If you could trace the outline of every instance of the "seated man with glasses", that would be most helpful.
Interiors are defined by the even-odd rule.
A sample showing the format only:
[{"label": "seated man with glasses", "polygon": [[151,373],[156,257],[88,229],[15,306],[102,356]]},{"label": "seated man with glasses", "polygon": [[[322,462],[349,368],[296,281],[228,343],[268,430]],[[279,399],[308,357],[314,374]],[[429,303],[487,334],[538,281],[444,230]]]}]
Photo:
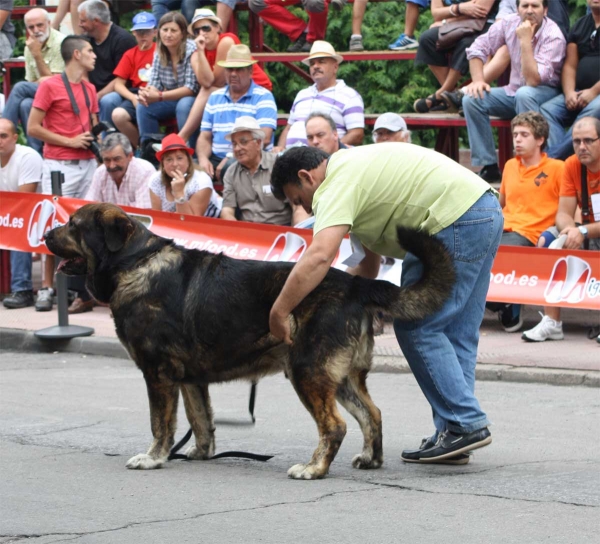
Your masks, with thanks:
[{"label": "seated man with glasses", "polygon": [[561,77],[563,93],[543,104],[540,110],[550,125],[550,130],[548,156],[555,158],[565,159],[574,152],[571,143],[571,130],[565,133],[565,128],[570,126],[577,120],[587,116],[600,118],[600,31],[600,2],[596,0],[587,0],[590,12],[576,22],[568,35],[566,58]]},{"label": "seated man with glasses", "polygon": [[[200,91],[197,96],[187,121],[180,131],[179,136],[186,141],[198,130],[208,98],[214,91],[225,86],[225,69],[216,63],[220,61],[224,61],[231,47],[241,43],[239,37],[232,33],[222,33],[224,26],[220,18],[207,8],[196,9],[193,19],[188,28],[190,35],[193,35],[197,48],[192,57],[192,65],[200,86]],[[272,91],[272,84],[268,76],[258,64],[253,64],[252,69],[252,80],[258,85]]]},{"label": "seated man with glasses", "polygon": [[[566,160],[563,179],[561,185],[559,203],[556,218],[556,227],[560,236],[564,235],[566,238],[562,247],[566,249],[580,249],[588,244],[590,250],[600,251],[600,120],[592,117],[585,117],[575,122],[572,129],[574,154]],[[523,333],[522,339],[529,342],[537,342],[563,339],[562,323],[560,319],[560,307],[544,307],[545,312],[540,323],[535,327]],[[585,172],[587,179],[588,206],[589,214],[582,213],[583,224],[579,225],[575,221],[576,210],[580,207],[584,213],[582,198],[582,172]]]}]

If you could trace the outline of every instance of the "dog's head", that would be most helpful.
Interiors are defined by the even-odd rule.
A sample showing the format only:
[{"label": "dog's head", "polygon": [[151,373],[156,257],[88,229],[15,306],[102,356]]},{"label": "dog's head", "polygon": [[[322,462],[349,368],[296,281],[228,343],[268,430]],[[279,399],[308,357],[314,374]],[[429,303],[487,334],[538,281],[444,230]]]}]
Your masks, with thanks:
[{"label": "dog's head", "polygon": [[136,222],[114,204],[87,204],[71,215],[67,224],[49,231],[44,237],[48,248],[51,252],[63,259],[57,270],[67,275],[78,275],[93,274],[101,263],[105,261],[111,256],[121,251],[136,230]]}]

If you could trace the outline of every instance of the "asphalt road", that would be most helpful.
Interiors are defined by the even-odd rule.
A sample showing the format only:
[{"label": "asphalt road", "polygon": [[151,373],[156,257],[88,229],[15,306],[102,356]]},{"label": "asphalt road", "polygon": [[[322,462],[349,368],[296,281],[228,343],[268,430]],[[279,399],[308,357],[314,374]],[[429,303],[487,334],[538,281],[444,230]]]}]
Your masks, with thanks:
[{"label": "asphalt road", "polygon": [[[456,467],[403,464],[399,458],[402,449],[417,446],[422,436],[432,431],[428,407],[411,374],[372,373],[368,386],[383,414],[385,464],[379,471],[353,470],[350,459],[361,450],[362,440],[357,424],[347,416],[348,434],[326,480],[294,481],[285,476],[289,466],[309,460],[317,440],[316,428],[283,375],[266,379],[259,383],[255,426],[217,424],[217,451],[240,450],[276,455],[266,463],[235,459],[201,462],[172,461],[161,471],[129,471],[124,466],[129,457],[146,450],[150,442],[148,406],[143,378],[130,361],[73,354],[37,354],[0,352],[0,502],[0,542],[54,543],[372,543],[579,543],[596,541],[600,527],[600,394],[596,388],[493,382],[478,383],[478,395],[492,422],[493,445],[477,451],[469,465]],[[212,393],[216,419],[248,423],[247,404],[249,387],[245,382],[215,386]],[[179,437],[188,429],[181,405]]]}]

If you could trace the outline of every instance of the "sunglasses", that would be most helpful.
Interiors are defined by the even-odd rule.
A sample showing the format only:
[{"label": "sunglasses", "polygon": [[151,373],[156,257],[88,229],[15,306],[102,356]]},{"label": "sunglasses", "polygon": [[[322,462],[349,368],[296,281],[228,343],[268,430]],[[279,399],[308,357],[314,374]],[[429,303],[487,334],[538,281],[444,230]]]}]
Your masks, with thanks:
[{"label": "sunglasses", "polygon": [[193,32],[194,36],[198,36],[201,32],[208,33],[212,31],[213,27],[210,25],[204,25],[202,26],[193,28]]}]

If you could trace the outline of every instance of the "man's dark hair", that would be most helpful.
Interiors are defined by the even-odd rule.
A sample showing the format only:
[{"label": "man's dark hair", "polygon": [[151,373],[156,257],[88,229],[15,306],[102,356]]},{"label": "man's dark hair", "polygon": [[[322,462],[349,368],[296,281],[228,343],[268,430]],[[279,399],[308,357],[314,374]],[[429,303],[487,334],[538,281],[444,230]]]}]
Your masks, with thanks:
[{"label": "man's dark hair", "polygon": [[86,43],[92,44],[88,37],[80,35],[69,35],[62,41],[61,46],[61,55],[65,63],[65,64],[71,61],[76,50],[81,51]]},{"label": "man's dark hair", "polygon": [[273,167],[271,177],[271,183],[272,191],[275,197],[283,202],[286,198],[283,189],[286,185],[292,184],[302,186],[298,174],[299,170],[311,170],[318,167],[323,161],[329,158],[328,154],[320,149],[316,148],[302,146],[300,147],[293,147],[281,153],[276,160]]},{"label": "man's dark hair", "polygon": [[328,123],[332,130],[332,132],[337,132],[337,127],[335,122],[331,116],[326,113],[316,111],[309,114],[305,122],[305,126],[311,119],[316,118],[322,118]]},{"label": "man's dark hair", "polygon": [[[548,6],[548,0],[542,0],[543,7],[547,8]],[[516,0],[516,2],[517,8],[518,8],[520,4],[520,0]]]}]

